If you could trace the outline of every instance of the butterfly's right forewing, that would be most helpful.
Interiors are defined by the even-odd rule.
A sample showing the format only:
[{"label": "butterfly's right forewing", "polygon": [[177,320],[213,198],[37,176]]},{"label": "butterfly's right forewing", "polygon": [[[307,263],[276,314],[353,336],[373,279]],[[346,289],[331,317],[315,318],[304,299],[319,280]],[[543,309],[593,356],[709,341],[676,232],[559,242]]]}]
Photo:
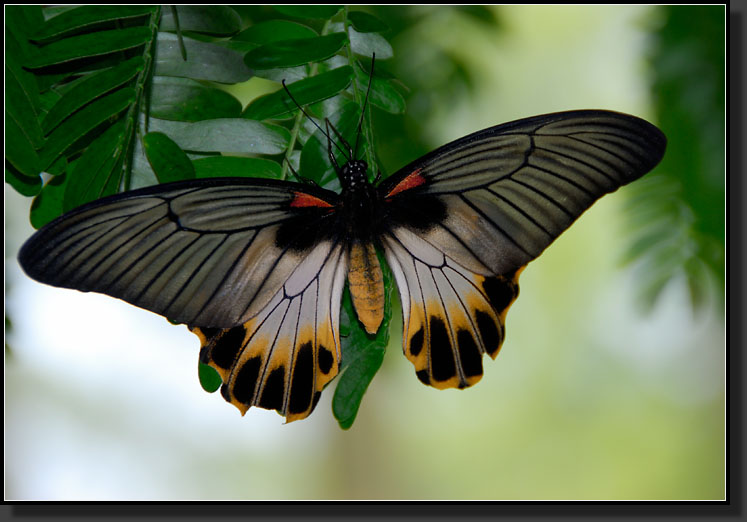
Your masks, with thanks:
[{"label": "butterfly's right forewing", "polygon": [[437,387],[463,387],[475,383],[482,371],[480,357],[483,352],[494,357],[503,341],[506,311],[518,294],[518,275],[527,263],[534,259],[600,197],[644,175],[660,161],[667,141],[658,128],[636,117],[605,111],[575,111],[534,117],[486,129],[443,146],[399,171],[377,188],[387,215],[387,226],[381,240],[398,283],[405,325],[404,350],[422,381]]}]

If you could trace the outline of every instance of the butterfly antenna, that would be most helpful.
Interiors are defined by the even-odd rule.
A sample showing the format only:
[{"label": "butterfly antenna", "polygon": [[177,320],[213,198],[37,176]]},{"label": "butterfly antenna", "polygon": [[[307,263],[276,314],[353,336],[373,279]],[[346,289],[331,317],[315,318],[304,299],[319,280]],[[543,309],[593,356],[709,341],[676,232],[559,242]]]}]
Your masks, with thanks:
[{"label": "butterfly antenna", "polygon": [[355,144],[353,151],[354,157],[357,157],[357,152],[359,140],[361,133],[362,125],[364,117],[368,99],[371,88],[372,81],[374,69],[375,57],[375,53],[372,53],[372,60],[370,73],[369,80],[363,107],[359,122],[358,127]]},{"label": "butterfly antenna", "polygon": [[[332,142],[331,137],[328,132],[325,131],[304,109],[296,100],[286,85],[284,78],[281,82],[285,90],[291,99],[294,103],[299,109],[328,140],[328,142]],[[345,152],[335,141],[335,145],[344,155]],[[331,146],[329,148],[331,151]]]}]

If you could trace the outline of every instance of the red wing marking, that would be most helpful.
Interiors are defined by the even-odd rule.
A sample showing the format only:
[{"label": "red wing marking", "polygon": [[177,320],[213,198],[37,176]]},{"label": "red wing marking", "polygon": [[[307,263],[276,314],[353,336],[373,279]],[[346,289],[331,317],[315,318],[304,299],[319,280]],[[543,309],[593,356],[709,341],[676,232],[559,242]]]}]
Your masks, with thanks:
[{"label": "red wing marking", "polygon": [[326,201],[306,193],[298,192],[294,192],[295,195],[293,199],[290,203],[290,207],[312,207],[333,208],[333,205]]},{"label": "red wing marking", "polygon": [[421,169],[416,169],[410,174],[397,184],[386,196],[387,199],[399,193],[416,187],[426,183],[426,179],[420,174]]}]

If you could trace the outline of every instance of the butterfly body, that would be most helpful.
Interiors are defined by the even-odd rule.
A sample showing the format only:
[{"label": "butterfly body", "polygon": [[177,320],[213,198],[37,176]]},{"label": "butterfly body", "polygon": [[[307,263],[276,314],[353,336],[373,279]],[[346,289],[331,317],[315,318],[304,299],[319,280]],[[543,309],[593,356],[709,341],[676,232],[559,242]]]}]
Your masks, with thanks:
[{"label": "butterfly body", "polygon": [[377,332],[383,315],[385,286],[376,250],[382,251],[399,290],[403,322],[403,350],[420,381],[437,388],[467,388],[481,379],[483,354],[495,359],[504,340],[506,312],[519,294],[518,275],[598,198],[644,175],[661,160],[667,140],[656,127],[636,117],[607,111],[573,111],[533,117],[485,129],[438,148],[375,185],[368,181],[366,163],[351,156],[339,170],[341,194],[308,184],[248,178],[200,179],[146,188],[105,198],[82,206],[43,227],[23,247],[18,257],[24,270],[34,279],[57,286],[106,293],[185,324],[201,339],[200,360],[216,369],[223,381],[222,396],[245,413],[252,405],[276,410],[290,421],[309,416],[323,389],[339,371],[342,355],[339,328],[340,305],[346,280],[358,317],[368,333]]}]

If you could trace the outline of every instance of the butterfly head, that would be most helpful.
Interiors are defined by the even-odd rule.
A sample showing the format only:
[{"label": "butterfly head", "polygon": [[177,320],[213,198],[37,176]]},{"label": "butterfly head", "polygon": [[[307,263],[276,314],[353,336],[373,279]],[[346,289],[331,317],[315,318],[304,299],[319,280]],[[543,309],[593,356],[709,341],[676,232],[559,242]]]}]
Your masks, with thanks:
[{"label": "butterfly head", "polygon": [[341,184],[344,190],[354,191],[368,184],[367,176],[368,164],[362,160],[351,160],[343,165],[339,174]]}]

